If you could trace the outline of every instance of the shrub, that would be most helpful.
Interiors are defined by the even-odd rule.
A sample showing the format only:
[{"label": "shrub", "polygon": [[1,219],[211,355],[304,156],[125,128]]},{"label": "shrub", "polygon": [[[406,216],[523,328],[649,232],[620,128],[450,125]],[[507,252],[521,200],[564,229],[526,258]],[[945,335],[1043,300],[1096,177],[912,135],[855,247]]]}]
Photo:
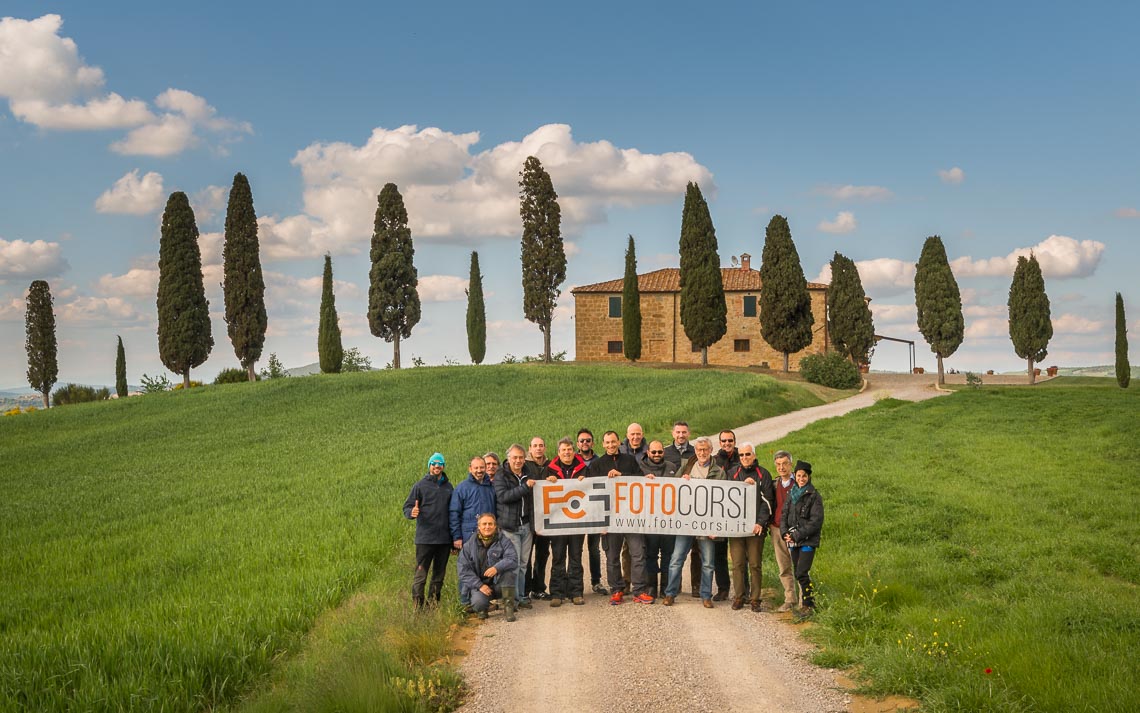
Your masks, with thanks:
[{"label": "shrub", "polygon": [[95,389],[94,387],[69,383],[57,389],[52,395],[52,402],[54,406],[105,400],[111,396],[108,388]]},{"label": "shrub", "polygon": [[341,372],[357,372],[370,371],[372,368],[370,358],[361,354],[358,348],[344,349]]},{"label": "shrub", "polygon": [[289,374],[280,361],[275,353],[271,353],[269,356],[267,367],[262,369],[260,373],[261,378],[268,379],[285,378],[289,377]]},{"label": "shrub", "polygon": [[145,372],[141,378],[142,394],[148,394],[159,393],[170,390],[172,385],[165,374],[161,374],[154,377],[149,377]]},{"label": "shrub", "polygon": [[[194,388],[202,386],[202,382],[194,380],[189,381],[189,388]],[[181,390],[184,388],[184,384],[180,381],[178,384],[174,385],[172,390]]]},{"label": "shrub", "polygon": [[981,387],[983,382],[981,376],[973,372],[968,371],[965,375],[966,384],[971,388],[976,389]]},{"label": "shrub", "polygon": [[833,388],[841,389],[854,388],[862,381],[857,367],[838,352],[831,352],[825,355],[810,355],[803,358],[800,362],[800,370],[805,379],[810,382]]},{"label": "shrub", "polygon": [[[215,384],[220,384],[241,383],[248,382],[248,374],[245,369],[236,367],[224,369],[217,375],[213,382]],[[260,376],[255,373],[255,380],[260,380]]]}]

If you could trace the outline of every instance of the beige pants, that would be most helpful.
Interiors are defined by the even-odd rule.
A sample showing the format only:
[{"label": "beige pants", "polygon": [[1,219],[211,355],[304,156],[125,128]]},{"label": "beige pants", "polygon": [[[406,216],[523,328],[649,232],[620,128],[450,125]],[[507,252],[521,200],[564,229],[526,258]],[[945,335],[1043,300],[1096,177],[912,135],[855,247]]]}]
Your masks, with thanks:
[{"label": "beige pants", "polygon": [[781,538],[779,527],[772,524],[769,528],[770,537],[773,543],[773,547],[777,564],[779,568],[779,576],[785,592],[785,602],[794,606],[798,605],[796,587],[790,553],[786,542]]},{"label": "beige pants", "polygon": [[747,569],[751,578],[750,598],[753,602],[761,599],[762,576],[761,567],[763,538],[758,536],[736,537],[729,540],[730,555],[732,562],[732,583],[735,599],[743,600],[745,596],[745,573]]}]

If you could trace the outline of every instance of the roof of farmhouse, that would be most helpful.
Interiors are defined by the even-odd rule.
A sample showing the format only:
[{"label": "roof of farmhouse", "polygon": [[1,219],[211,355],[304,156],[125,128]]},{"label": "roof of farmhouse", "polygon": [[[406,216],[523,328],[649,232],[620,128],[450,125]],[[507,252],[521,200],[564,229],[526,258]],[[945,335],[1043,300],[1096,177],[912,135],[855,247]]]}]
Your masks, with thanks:
[{"label": "roof of farmhouse", "polygon": [[[638,288],[641,293],[661,293],[680,292],[680,268],[664,268],[651,272],[638,275]],[[721,268],[724,291],[759,291],[761,287],[760,272],[749,267],[742,267]],[[571,290],[571,294],[586,293],[622,293],[624,280],[620,278],[615,280],[579,286]],[[808,282],[808,289],[827,290],[829,286],[825,284]]]}]

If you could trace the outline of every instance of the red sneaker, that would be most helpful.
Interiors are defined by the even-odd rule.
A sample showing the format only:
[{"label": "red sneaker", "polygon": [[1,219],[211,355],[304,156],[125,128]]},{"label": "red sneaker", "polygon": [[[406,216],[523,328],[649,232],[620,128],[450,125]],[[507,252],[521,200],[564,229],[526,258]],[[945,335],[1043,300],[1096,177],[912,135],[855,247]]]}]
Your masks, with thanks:
[{"label": "red sneaker", "polygon": [[650,596],[646,593],[641,593],[634,597],[634,602],[642,604],[653,604],[655,601],[654,597]]},{"label": "red sneaker", "polygon": [[618,605],[622,603],[624,594],[621,590],[616,590],[612,595],[610,599],[610,605]]}]

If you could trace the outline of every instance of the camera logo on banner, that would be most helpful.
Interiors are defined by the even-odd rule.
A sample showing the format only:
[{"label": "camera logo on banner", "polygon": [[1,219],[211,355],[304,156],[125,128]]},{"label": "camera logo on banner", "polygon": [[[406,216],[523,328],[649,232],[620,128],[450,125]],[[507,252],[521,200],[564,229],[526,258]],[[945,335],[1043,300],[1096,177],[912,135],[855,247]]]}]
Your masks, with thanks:
[{"label": "camera logo on banner", "polygon": [[595,482],[571,480],[564,483],[547,484],[542,491],[541,513],[544,530],[552,530],[587,527],[608,527],[610,523],[609,508],[610,500],[605,479]]}]

